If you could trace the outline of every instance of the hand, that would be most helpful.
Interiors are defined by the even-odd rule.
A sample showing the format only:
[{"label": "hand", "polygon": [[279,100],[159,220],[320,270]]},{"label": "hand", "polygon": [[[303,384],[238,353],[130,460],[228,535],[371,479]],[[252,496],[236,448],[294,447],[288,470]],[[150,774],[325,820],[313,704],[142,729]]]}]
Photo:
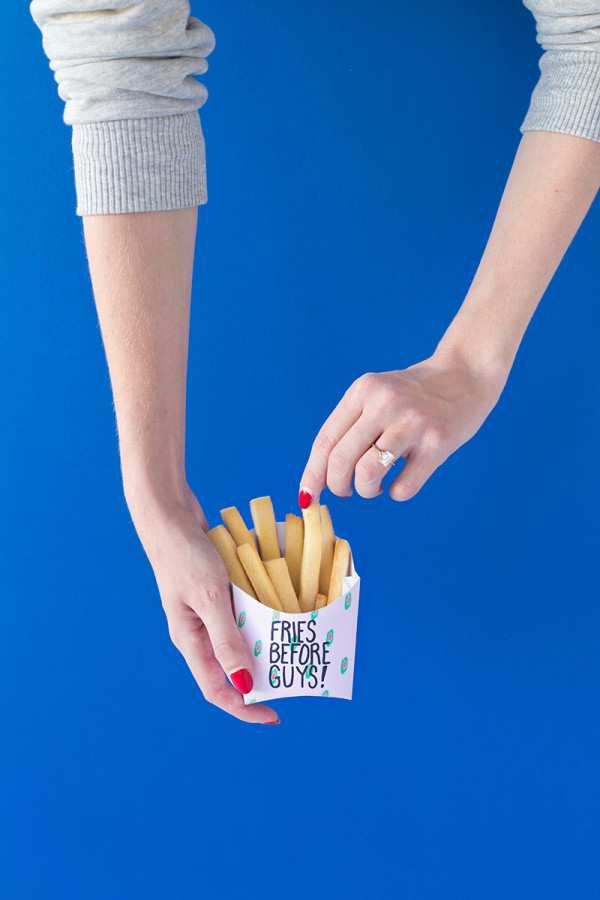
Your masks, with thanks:
[{"label": "hand", "polygon": [[414,497],[432,474],[454,451],[474,435],[495,405],[506,382],[508,371],[491,375],[473,371],[463,359],[437,352],[431,358],[403,370],[363,375],[352,384],[316,436],[300,485],[300,507],[307,508],[326,486],[339,497],[352,495],[352,478],[358,494],[365,498],[377,497],[383,490],[382,479],[392,468],[381,463],[373,444],[407,460],[405,465],[390,485],[389,492],[393,500],[406,500]]},{"label": "hand", "polygon": [[[245,705],[241,691],[248,693],[252,685],[252,657],[236,625],[232,609],[229,579],[222,558],[205,534],[208,526],[200,505],[188,487],[185,506],[177,505],[168,511],[140,498],[128,502],[136,528],[155,574],[172,641],[184,657],[206,700],[242,720],[255,723],[279,723],[275,710],[260,704]],[[239,689],[228,683],[227,674]]]}]

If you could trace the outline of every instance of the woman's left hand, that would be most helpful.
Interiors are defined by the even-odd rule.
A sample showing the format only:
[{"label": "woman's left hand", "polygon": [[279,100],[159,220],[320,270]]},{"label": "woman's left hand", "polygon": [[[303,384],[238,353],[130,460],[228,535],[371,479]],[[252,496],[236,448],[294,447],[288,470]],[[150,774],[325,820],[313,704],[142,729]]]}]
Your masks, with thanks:
[{"label": "woman's left hand", "polygon": [[382,480],[392,468],[380,462],[378,453],[371,445],[375,443],[381,451],[390,451],[397,459],[403,457],[407,461],[388,489],[393,500],[406,500],[414,497],[435,470],[457,449],[475,434],[497,402],[508,377],[508,370],[491,374],[473,370],[464,359],[436,352],[431,358],[403,370],[364,374],[352,384],[318,433],[301,480],[299,505],[306,509],[326,486],[337,496],[346,497],[352,495],[352,479],[359,496],[372,499],[382,492]]}]

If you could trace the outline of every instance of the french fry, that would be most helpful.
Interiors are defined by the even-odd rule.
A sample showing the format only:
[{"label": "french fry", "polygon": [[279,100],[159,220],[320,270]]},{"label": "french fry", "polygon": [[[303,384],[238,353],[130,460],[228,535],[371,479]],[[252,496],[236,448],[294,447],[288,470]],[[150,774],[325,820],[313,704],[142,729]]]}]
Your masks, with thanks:
[{"label": "french fry", "polygon": [[223,522],[235,542],[237,546],[247,543],[253,543],[255,547],[257,546],[255,537],[249,530],[245,524],[241,515],[236,507],[233,506],[220,511]]},{"label": "french fry", "polygon": [[290,576],[288,567],[284,558],[282,557],[264,561],[264,566],[276,592],[284,612],[289,613],[299,613],[301,612],[297,597]]},{"label": "french fry", "polygon": [[322,551],[322,530],[319,500],[306,509],[303,509],[304,529],[304,537],[300,579],[299,604],[302,612],[307,612],[314,609],[319,585],[319,575]]},{"label": "french fry", "polygon": [[300,588],[300,576],[304,535],[304,522],[303,518],[292,513],[288,513],[286,517],[285,546],[285,558],[295,593],[298,595]]},{"label": "french fry", "polygon": [[221,524],[209,530],[206,534],[221,556],[225,564],[230,582],[231,582],[257,600],[256,594],[240,561],[237,552],[237,548],[234,540],[223,524]]},{"label": "french fry", "polygon": [[347,540],[336,538],[329,509],[316,501],[299,516],[291,513],[286,515],[285,528],[285,552],[282,557],[271,496],[264,496],[249,501],[256,536],[249,531],[236,507],[232,506],[220,511],[224,523],[209,530],[207,535],[223,559],[231,582],[260,602],[276,610],[290,614],[307,613],[333,603],[342,595],[344,578],[348,575],[351,556],[350,546]]},{"label": "french fry", "polygon": [[258,546],[262,560],[270,560],[281,556],[273,507],[270,495],[265,497],[255,498],[250,501],[250,509],[258,542]]},{"label": "french fry", "polygon": [[322,553],[319,578],[319,587],[318,589],[321,594],[327,595],[329,590],[335,545],[335,536],[330,513],[326,504],[320,507],[321,513],[322,535]]},{"label": "french fry", "polygon": [[237,552],[240,560],[260,602],[272,608],[284,612],[283,608],[278,596],[255,546],[251,543],[247,543],[237,547]]},{"label": "french fry", "polygon": [[348,573],[350,558],[350,547],[348,541],[343,539],[337,538],[335,546],[331,579],[328,595],[328,605],[332,603],[341,596],[343,587],[343,579]]}]

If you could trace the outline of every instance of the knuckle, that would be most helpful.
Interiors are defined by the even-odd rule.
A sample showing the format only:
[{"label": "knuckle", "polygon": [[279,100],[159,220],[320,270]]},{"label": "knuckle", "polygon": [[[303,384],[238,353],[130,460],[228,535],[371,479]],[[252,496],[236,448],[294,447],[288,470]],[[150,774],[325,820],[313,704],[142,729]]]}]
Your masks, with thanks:
[{"label": "knuckle", "polygon": [[356,483],[356,491],[358,495],[364,499],[370,499],[376,496],[376,491],[365,484]]},{"label": "knuckle", "polygon": [[336,447],[331,453],[329,460],[329,464],[332,470],[337,473],[344,473],[348,468],[350,461],[347,454],[343,450],[338,447]]},{"label": "knuckle", "polygon": [[215,641],[211,641],[215,656],[219,659],[224,659],[230,657],[237,649],[232,641],[224,638],[222,639],[216,639]]},{"label": "knuckle", "polygon": [[360,395],[368,393],[376,387],[379,381],[379,377],[377,373],[372,372],[368,372],[358,377],[351,387]]},{"label": "knuckle", "polygon": [[196,590],[194,598],[196,608],[201,616],[210,616],[218,609],[222,602],[222,591],[204,586]]},{"label": "knuckle", "polygon": [[410,405],[403,408],[403,421],[406,429],[414,433],[419,433],[423,431],[427,425],[427,416],[418,406]]},{"label": "knuckle", "polygon": [[223,710],[230,712],[227,693],[227,688],[223,687],[209,687],[210,698],[209,702],[213,705]]},{"label": "knuckle", "polygon": [[410,481],[407,480],[397,485],[395,485],[390,488],[390,495],[393,500],[400,501],[404,501],[410,499],[415,496],[419,488],[416,482]]},{"label": "knuckle", "polygon": [[183,642],[183,636],[179,627],[168,624],[168,630],[170,639],[175,647],[180,650]]},{"label": "knuckle", "polygon": [[360,460],[356,466],[356,480],[363,483],[373,483],[378,481],[381,479],[382,469],[380,464],[369,460]]},{"label": "knuckle", "polygon": [[436,456],[442,454],[446,446],[448,437],[444,427],[438,424],[433,426],[429,426],[426,430],[421,441],[421,447],[424,453],[430,456]]},{"label": "knuckle", "polygon": [[202,647],[202,641],[200,632],[194,629],[187,635],[186,640],[186,648],[190,651],[196,651]]},{"label": "knuckle", "polygon": [[375,402],[376,408],[381,411],[388,411],[397,408],[401,405],[401,396],[398,389],[387,383],[380,383],[377,388]]},{"label": "knuckle", "polygon": [[218,705],[218,692],[214,688],[209,686],[205,686],[202,690],[203,698],[209,703],[213,705]]},{"label": "knuckle", "polygon": [[319,432],[316,437],[312,448],[319,453],[329,455],[333,447],[333,442],[326,432]]}]

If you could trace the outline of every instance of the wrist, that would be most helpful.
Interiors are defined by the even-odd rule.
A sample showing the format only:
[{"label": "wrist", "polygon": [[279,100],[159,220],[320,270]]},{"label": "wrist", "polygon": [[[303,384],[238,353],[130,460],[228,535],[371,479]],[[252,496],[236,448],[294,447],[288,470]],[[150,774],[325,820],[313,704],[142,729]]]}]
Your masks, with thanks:
[{"label": "wrist", "polygon": [[186,477],[184,461],[184,450],[175,440],[163,439],[159,442],[154,442],[145,449],[139,442],[134,446],[120,445],[121,468],[125,498],[133,518],[148,516],[154,517],[162,512],[177,512],[188,509],[188,499],[189,489]]},{"label": "wrist", "polygon": [[431,358],[438,364],[446,368],[451,368],[464,371],[477,380],[492,386],[497,385],[501,391],[508,378],[514,359],[514,355],[497,355],[488,351],[469,339],[462,339],[455,335],[446,333],[437,346]]},{"label": "wrist", "polygon": [[125,496],[133,524],[142,545],[155,571],[164,565],[168,568],[171,563],[172,548],[176,543],[181,549],[186,535],[193,534],[197,535],[204,530],[190,503],[180,498],[157,491],[152,486],[148,491],[136,489]]},{"label": "wrist", "polygon": [[467,336],[447,331],[432,355],[432,362],[443,369],[463,374],[464,378],[486,397],[492,397],[495,403],[505,387],[514,359],[514,354],[497,353],[492,349]]},{"label": "wrist", "polygon": [[509,326],[503,319],[501,306],[488,299],[482,301],[468,296],[438,344],[433,355],[437,361],[444,362],[467,369],[477,378],[503,387],[507,379],[515,359],[526,325],[520,327]]}]

